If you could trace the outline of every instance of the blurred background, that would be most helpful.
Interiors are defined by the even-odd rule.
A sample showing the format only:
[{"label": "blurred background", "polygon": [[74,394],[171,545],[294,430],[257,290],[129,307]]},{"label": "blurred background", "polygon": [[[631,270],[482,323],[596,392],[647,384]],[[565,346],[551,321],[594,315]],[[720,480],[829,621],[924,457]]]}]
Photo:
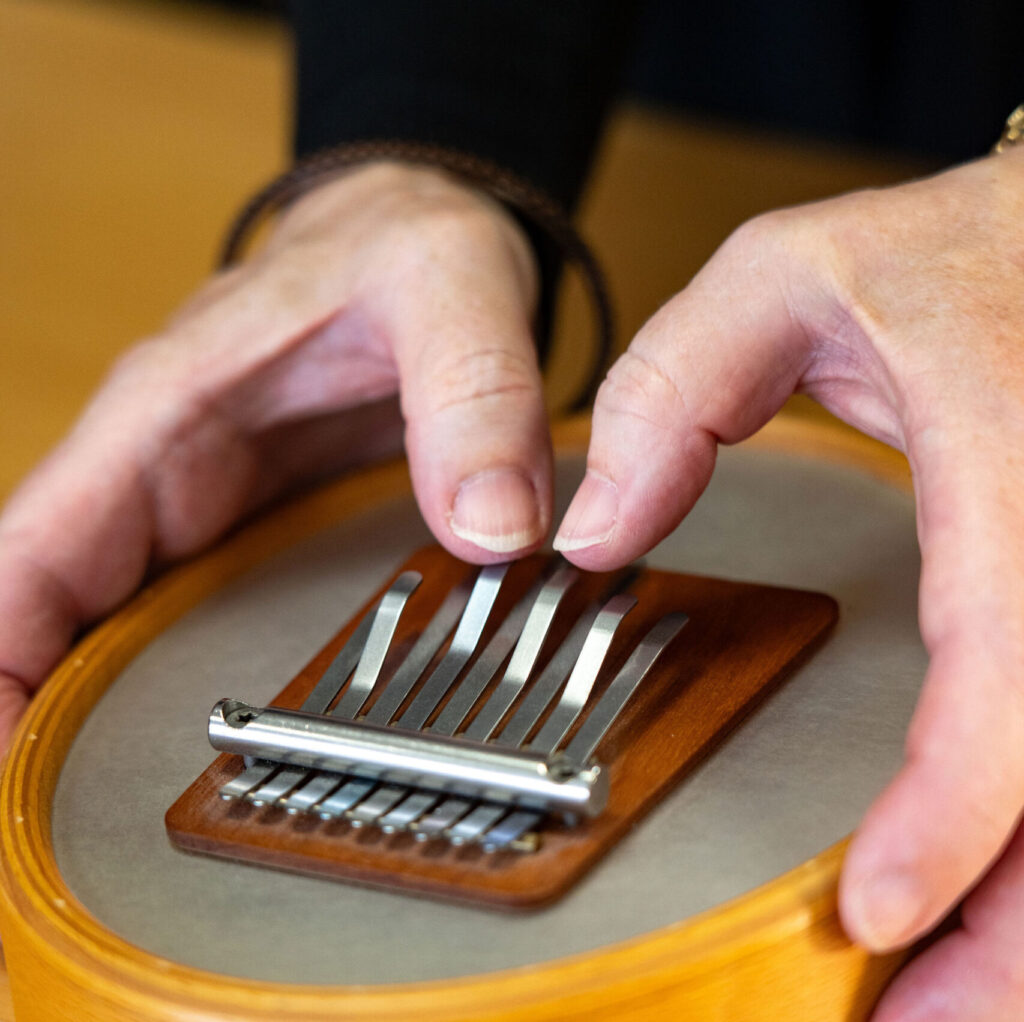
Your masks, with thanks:
[{"label": "blurred background", "polygon": [[[290,38],[280,7],[271,3],[209,3],[148,0],[0,0],[0,498],[61,437],[120,350],[155,330],[211,269],[219,238],[240,202],[288,163],[291,131]],[[726,16],[712,24],[692,14],[710,6],[664,1],[643,33],[648,55],[632,70],[626,97],[613,115],[581,207],[580,222],[610,271],[622,340],[686,281],[734,227],[757,212],[857,188],[902,180],[986,149],[1019,95],[1006,96],[1007,62],[993,58],[1009,6],[997,3],[897,6],[918,11],[918,20],[898,27],[906,38],[902,51],[879,50],[860,38],[861,21],[892,9],[879,3],[835,3],[855,20],[823,21],[816,15],[790,23],[799,4],[724,3]],[[571,283],[558,318],[551,399],[556,404],[579,372],[578,345],[590,339],[586,310]],[[685,17],[686,52],[664,46],[663,20]],[[844,31],[850,59],[837,61],[823,42]]]}]

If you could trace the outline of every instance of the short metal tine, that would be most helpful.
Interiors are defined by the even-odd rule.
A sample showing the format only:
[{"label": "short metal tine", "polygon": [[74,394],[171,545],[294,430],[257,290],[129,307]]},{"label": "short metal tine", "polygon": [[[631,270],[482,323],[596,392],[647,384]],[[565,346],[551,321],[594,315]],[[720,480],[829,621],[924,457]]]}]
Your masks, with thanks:
[{"label": "short metal tine", "polygon": [[470,584],[466,582],[455,587],[448,595],[405,659],[370,708],[365,719],[372,723],[387,724],[431,662],[455,626],[466,606],[471,592]]},{"label": "short metal tine", "polygon": [[304,780],[307,775],[308,771],[303,768],[297,768],[285,766],[280,770],[268,781],[248,793],[245,797],[256,806],[273,805],[285,796]]},{"label": "short metal tine", "polygon": [[436,793],[422,791],[410,794],[381,818],[378,825],[384,833],[392,833],[406,829],[417,820],[436,805],[442,796]]},{"label": "short metal tine", "polygon": [[602,608],[588,634],[579,657],[560,698],[535,739],[529,744],[532,749],[545,753],[553,752],[568,732],[584,707],[602,666],[615,632],[622,619],[636,604],[636,597],[629,594],[621,594],[614,597]]},{"label": "short metal tine", "polygon": [[385,786],[379,788],[368,798],[345,814],[354,828],[377,822],[381,816],[397,805],[408,793],[408,789],[403,787]]},{"label": "short metal tine", "polygon": [[283,805],[287,812],[292,815],[313,810],[316,805],[328,796],[341,785],[344,780],[343,774],[313,774],[305,784],[290,793],[283,801]]},{"label": "short metal tine", "polygon": [[477,840],[508,812],[508,807],[499,805],[480,805],[470,813],[447,830],[445,834],[451,844],[456,846]]},{"label": "short metal tine", "polygon": [[273,762],[259,761],[244,769],[242,773],[222,787],[219,792],[220,797],[226,801],[231,801],[244,798],[246,794],[266,781],[277,768],[279,764]]},{"label": "short metal tine", "polygon": [[459,819],[473,808],[474,803],[468,800],[455,798],[448,798],[428,815],[416,822],[412,827],[415,833],[417,841],[427,841],[442,834]]},{"label": "short metal tine", "polygon": [[[510,662],[502,679],[464,733],[467,739],[486,741],[526,684],[533,670],[558,608],[563,598],[579,576],[579,571],[562,561],[557,570],[536,596]],[[464,684],[449,705],[460,695]],[[454,728],[443,733],[453,734]],[[470,707],[466,706],[463,717]]]},{"label": "short metal tine", "polygon": [[402,613],[409,598],[422,581],[422,574],[410,571],[402,574],[384,595],[374,616],[373,624],[351,682],[332,712],[336,716],[351,719],[356,717],[376,683]]},{"label": "short metal tine", "polygon": [[541,822],[543,818],[543,814],[527,810],[518,810],[511,813],[481,836],[480,841],[485,851],[490,852],[500,851],[512,845]]},{"label": "short metal tine", "polygon": [[446,655],[397,722],[400,727],[416,730],[420,728],[437,706],[475,651],[500,590],[501,584],[509,568],[508,563],[487,566],[481,570]]},{"label": "short metal tine", "polygon": [[677,612],[662,618],[647,634],[630,656],[626,663],[588,715],[565,751],[566,758],[570,763],[582,765],[589,761],[598,745],[658,658],[689,620],[685,613]]},{"label": "short metal tine", "polygon": [[375,618],[376,607],[365,615],[351,636],[321,677],[300,708],[305,712],[320,714],[324,713],[340,691],[358,663]]},{"label": "short metal tine", "polygon": [[501,624],[495,634],[457,687],[437,718],[428,730],[439,734],[453,735],[470,711],[489,682],[493,680],[501,665],[520,637],[532,606],[543,586],[538,582],[517,604]]},{"label": "short metal tine", "polygon": [[494,741],[498,744],[518,748],[536,724],[569,675],[578,659],[588,633],[598,613],[599,607],[595,606],[580,617],[566,638],[528,691],[511,718]]},{"label": "short metal tine", "polygon": [[321,802],[315,810],[322,819],[329,820],[342,817],[345,812],[360,801],[376,787],[376,781],[354,779],[346,782],[335,792]]}]

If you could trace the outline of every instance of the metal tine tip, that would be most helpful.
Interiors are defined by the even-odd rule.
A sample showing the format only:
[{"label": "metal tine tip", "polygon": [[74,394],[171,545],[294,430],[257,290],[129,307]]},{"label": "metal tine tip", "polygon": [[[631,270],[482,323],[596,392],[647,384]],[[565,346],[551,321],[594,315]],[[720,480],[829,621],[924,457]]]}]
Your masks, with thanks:
[{"label": "metal tine tip", "polygon": [[510,565],[505,563],[486,566],[480,571],[447,653],[398,720],[398,726],[412,730],[419,729],[435,709],[475,651]]},{"label": "metal tine tip", "polygon": [[622,619],[637,603],[636,597],[630,594],[618,594],[608,601],[599,613],[588,633],[577,661],[559,700],[537,735],[530,744],[531,749],[547,754],[554,751],[570,729],[584,707],[603,664],[613,637]]},{"label": "metal tine tip", "polygon": [[689,619],[685,613],[677,612],[666,616],[653,626],[637,646],[597,703],[590,711],[576,734],[565,750],[566,759],[572,764],[582,766],[588,762],[602,739],[624,708],[660,655],[687,623]]},{"label": "metal tine tip", "polygon": [[[579,577],[579,571],[562,560],[551,578],[544,584],[532,605],[511,659],[502,679],[464,733],[467,739],[483,741],[488,739],[509,708],[523,689],[532,673],[563,598]],[[445,733],[454,733],[454,729]]]}]

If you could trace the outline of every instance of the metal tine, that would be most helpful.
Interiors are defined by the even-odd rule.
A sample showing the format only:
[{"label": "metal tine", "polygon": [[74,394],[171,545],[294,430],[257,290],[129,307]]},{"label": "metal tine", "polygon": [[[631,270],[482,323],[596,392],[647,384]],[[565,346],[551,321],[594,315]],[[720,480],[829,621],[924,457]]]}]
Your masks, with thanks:
[{"label": "metal tine", "polygon": [[381,818],[378,825],[384,833],[391,833],[408,828],[440,801],[441,794],[422,791],[413,793],[404,799],[399,805],[392,809]]},{"label": "metal tine", "polygon": [[435,721],[426,730],[445,735],[452,735],[475,703],[480,694],[497,673],[506,657],[513,648],[523,629],[532,602],[540,592],[539,583],[516,605],[500,626],[468,672],[455,688],[451,697]]},{"label": "metal tine", "polygon": [[317,813],[324,821],[342,817],[348,809],[357,804],[376,787],[376,781],[353,779],[346,782],[335,792],[319,804],[316,808]]},{"label": "metal tine", "polygon": [[[351,719],[358,713],[377,680],[399,620],[409,598],[422,581],[422,574],[410,570],[400,575],[378,603],[352,679],[332,714]],[[311,774],[306,768],[284,766],[268,781],[247,793],[245,797],[256,806],[272,805],[284,798]]]},{"label": "metal tine", "polygon": [[[532,673],[561,601],[578,578],[580,573],[570,565],[562,562],[552,577],[543,587],[533,604],[510,662],[502,679],[464,733],[467,739],[484,741],[489,737],[523,688]],[[469,704],[462,712],[462,716],[445,734],[452,734],[473,704]]]},{"label": "metal tine", "polygon": [[355,828],[375,823],[407,795],[408,789],[404,787],[388,786],[382,786],[357,806],[347,811],[345,815]]},{"label": "metal tine", "polygon": [[468,581],[457,585],[448,595],[405,659],[367,712],[365,719],[372,723],[387,724],[432,661],[463,613],[471,593],[471,587]]},{"label": "metal tine", "polygon": [[687,623],[689,619],[685,613],[677,612],[665,616],[649,631],[630,656],[626,663],[588,715],[565,751],[566,758],[572,763],[582,765],[589,761],[600,742],[660,655]]},{"label": "metal tine", "polygon": [[[333,660],[301,706],[302,711],[322,714],[334,699],[357,665],[367,641],[376,613],[376,609],[366,614],[349,639]],[[266,781],[279,768],[279,764],[261,761],[249,766],[237,777],[220,789],[220,797],[227,800],[243,798]]]},{"label": "metal tine", "polygon": [[533,682],[510,719],[493,740],[496,744],[518,748],[537,723],[569,675],[578,659],[586,638],[598,614],[603,603],[632,584],[639,572],[639,566],[633,566],[623,574],[616,576],[601,598],[590,603],[582,613],[559,648],[555,652],[537,679]]},{"label": "metal tine", "polygon": [[418,730],[432,713],[475,651],[500,590],[501,584],[509,568],[508,563],[485,566],[480,572],[447,653],[397,722],[400,727]]},{"label": "metal tine", "polygon": [[636,597],[629,594],[618,594],[605,604],[588,633],[579,657],[560,698],[536,737],[530,744],[530,748],[545,753],[554,751],[578,717],[588,699],[605,658],[615,632],[622,619],[637,603]]},{"label": "metal tine", "polygon": [[312,811],[317,804],[336,790],[342,784],[345,779],[342,775],[334,774],[312,774],[307,782],[291,792],[283,802],[285,809],[289,815],[296,815],[302,812]]},{"label": "metal tine", "polygon": [[450,827],[473,808],[474,802],[465,799],[448,798],[428,815],[411,825],[415,833],[417,841],[426,841],[441,835]]},{"label": "metal tine", "polygon": [[422,574],[410,570],[402,574],[383,597],[374,618],[374,622],[352,680],[336,706],[331,712],[335,716],[352,719],[359,713],[377,681],[400,618],[409,598],[422,581]]},{"label": "metal tine", "polygon": [[494,852],[507,848],[511,846],[540,823],[543,818],[543,814],[528,810],[518,810],[511,813],[488,830],[479,839],[485,851]]},{"label": "metal tine", "polygon": [[445,834],[451,844],[457,846],[471,842],[476,841],[508,812],[508,806],[485,804],[477,807],[447,830]]},{"label": "metal tine", "polygon": [[570,673],[579,656],[588,633],[599,612],[599,607],[595,605],[583,613],[525,696],[511,718],[494,740],[496,744],[515,747],[519,747],[541,716]]}]

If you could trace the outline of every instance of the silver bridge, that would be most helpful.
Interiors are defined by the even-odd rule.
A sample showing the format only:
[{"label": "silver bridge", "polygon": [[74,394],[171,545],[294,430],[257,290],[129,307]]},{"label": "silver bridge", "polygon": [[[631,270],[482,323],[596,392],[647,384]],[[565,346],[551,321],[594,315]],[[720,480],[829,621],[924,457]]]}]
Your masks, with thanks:
[{"label": "silver bridge", "polygon": [[[444,839],[455,845],[476,844],[488,851],[535,849],[538,845],[537,827],[549,812],[569,820],[600,814],[607,800],[607,775],[592,755],[657,658],[688,621],[684,613],[663,617],[637,645],[599,699],[589,700],[620,621],[636,604],[635,596],[612,591],[584,612],[540,672],[536,667],[559,606],[579,573],[562,561],[543,583],[538,583],[498,626],[489,642],[478,649],[509,566],[483,567],[473,584],[454,588],[387,682],[379,676],[405,605],[422,579],[416,572],[404,572],[361,622],[299,710],[254,707],[236,700],[220,700],[210,713],[208,732],[214,749],[245,756],[247,768],[219,791],[222,798],[349,822],[354,827],[377,826],[386,833],[412,832],[418,840]],[[449,646],[428,678],[423,674],[451,635]],[[365,715],[362,709],[375,689],[378,695]],[[564,741],[578,720],[581,724],[568,744]]]}]

